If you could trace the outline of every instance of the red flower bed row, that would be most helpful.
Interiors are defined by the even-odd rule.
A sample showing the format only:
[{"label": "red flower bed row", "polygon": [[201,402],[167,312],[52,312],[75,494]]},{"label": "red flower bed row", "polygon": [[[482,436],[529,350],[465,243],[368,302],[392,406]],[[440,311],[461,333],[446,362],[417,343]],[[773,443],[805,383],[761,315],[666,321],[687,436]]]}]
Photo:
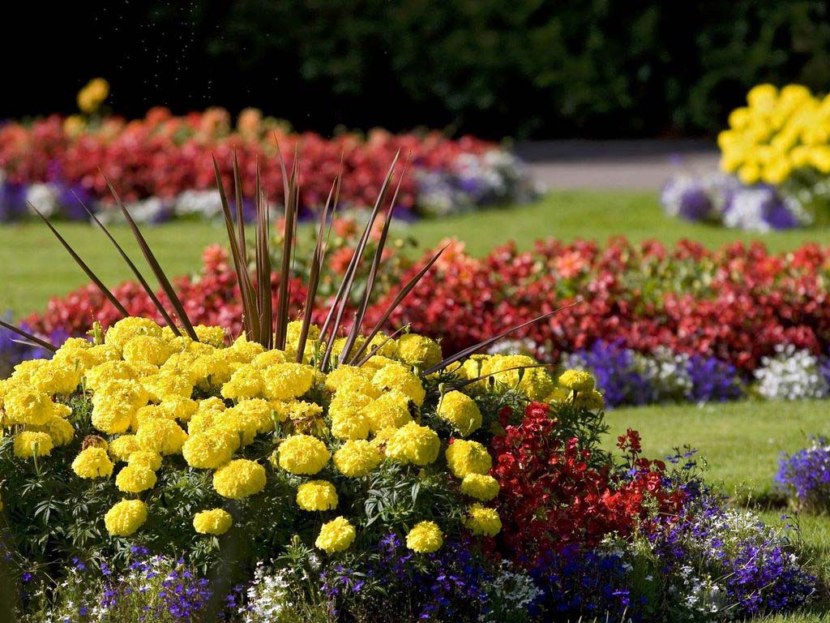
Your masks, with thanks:
[{"label": "red flower bed row", "polygon": [[[301,205],[314,208],[324,203],[342,160],[344,172],[340,197],[346,205],[361,206],[372,205],[396,152],[411,156],[413,167],[445,172],[452,171],[458,156],[463,153],[480,155],[495,145],[468,136],[453,141],[436,132],[423,135],[394,135],[377,130],[364,137],[348,133],[329,140],[315,133],[290,134],[274,120],[263,119],[258,111],[248,110],[240,116],[237,128],[231,129],[229,113],[219,108],[177,117],[164,108],[154,108],[142,120],[128,121],[118,117],[107,117],[97,125],[85,126],[81,118],[53,116],[27,125],[11,122],[0,127],[0,166],[10,184],[54,182],[71,188],[95,200],[111,201],[105,177],[117,181],[120,194],[126,202],[151,197],[169,199],[186,190],[211,190],[216,187],[212,159],[215,155],[227,184],[231,184],[233,153],[239,156],[246,196],[252,196],[257,162],[261,170],[263,188],[282,189],[282,176],[277,157],[277,140],[290,168],[296,150],[300,153]],[[415,204],[417,185],[414,175],[405,178],[399,199],[401,207],[410,208]]]},{"label": "red flower bed row", "polygon": [[[668,249],[654,241],[637,246],[617,238],[605,246],[583,241],[567,244],[554,240],[540,241],[532,251],[520,252],[510,245],[498,248],[481,260],[465,255],[462,244],[453,244],[392,316],[389,327],[410,325],[414,332],[443,338],[446,353],[470,346],[504,329],[558,308],[556,315],[513,336],[528,340],[540,358],[554,361],[562,354],[588,347],[596,340],[621,341],[623,345],[645,353],[665,346],[676,352],[717,357],[749,373],[779,344],[789,343],[817,354],[826,353],[830,339],[830,249],[810,244],[783,256],[768,253],[761,244],[734,244],[714,252],[689,241]],[[180,280],[179,291],[194,322],[239,328],[241,312],[235,278],[223,251],[213,248],[205,253],[205,267],[199,277]],[[28,319],[31,326],[47,334],[59,328],[76,333],[87,331],[94,315],[107,324],[118,316],[92,285],[51,302],[46,312]],[[118,295],[128,295],[130,312],[156,316],[146,296],[133,285],[123,285]],[[368,310],[367,323],[376,321],[396,291],[388,281],[389,292]],[[292,285],[293,309],[298,314],[306,292],[299,280]],[[423,265],[425,259],[415,263],[401,278],[405,279]]]}]

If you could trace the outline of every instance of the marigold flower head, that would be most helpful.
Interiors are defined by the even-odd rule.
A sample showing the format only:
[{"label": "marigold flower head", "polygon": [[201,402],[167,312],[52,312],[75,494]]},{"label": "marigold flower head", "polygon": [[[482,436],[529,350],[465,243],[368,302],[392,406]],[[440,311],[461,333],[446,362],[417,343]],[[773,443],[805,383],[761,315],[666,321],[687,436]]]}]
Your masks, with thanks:
[{"label": "marigold flower head", "polygon": [[334,453],[333,462],[337,470],[345,476],[354,478],[366,476],[379,466],[384,458],[383,453],[373,444],[365,440],[352,440],[345,443]]},{"label": "marigold flower head", "polygon": [[73,393],[77,388],[80,383],[83,373],[81,369],[75,366],[67,365],[53,359],[43,365],[31,375],[31,387],[37,390],[54,395],[58,394],[63,395],[68,395]]},{"label": "marigold flower head", "polygon": [[422,521],[415,525],[408,533],[406,539],[407,548],[417,553],[422,553],[426,554],[433,553],[442,547],[443,543],[443,534],[439,526],[434,521]]},{"label": "marigold flower head", "polygon": [[323,511],[332,510],[336,508],[338,504],[338,496],[335,488],[333,484],[327,481],[321,480],[314,480],[301,484],[298,488],[296,496],[296,502],[301,509],[307,511]]},{"label": "marigold flower head", "polygon": [[463,436],[467,436],[480,428],[482,421],[482,415],[475,401],[464,393],[457,391],[450,391],[442,396],[437,409],[437,414],[440,418],[449,422]]},{"label": "marigold flower head", "polygon": [[109,445],[109,453],[116,459],[122,461],[127,461],[131,454],[142,449],[141,445],[135,435],[122,435],[112,440]]},{"label": "marigold flower head", "polygon": [[290,400],[298,398],[309,391],[313,383],[315,375],[312,367],[304,364],[292,363],[283,363],[263,370],[262,374],[264,382],[264,392],[266,397],[272,400]]},{"label": "marigold flower head", "polygon": [[229,462],[240,443],[239,436],[229,430],[213,430],[207,432],[197,433],[190,436],[182,447],[182,453],[185,460],[191,467],[206,469],[216,469]]},{"label": "marigold flower head", "polygon": [[183,445],[189,436],[175,421],[164,419],[149,419],[143,421],[136,432],[136,438],[143,449],[152,451],[164,455],[180,454]]},{"label": "marigold flower head", "polygon": [[470,506],[464,522],[465,527],[471,531],[473,535],[492,537],[499,533],[502,527],[502,523],[498,514],[494,509],[488,508],[477,503]]},{"label": "marigold flower head", "polygon": [[259,493],[266,487],[266,473],[264,467],[255,461],[244,459],[235,459],[215,471],[213,478],[213,487],[218,494],[229,499],[241,499]]},{"label": "marigold flower head", "polygon": [[15,424],[22,424],[34,426],[44,426],[54,417],[65,417],[71,413],[71,408],[53,402],[49,394],[24,387],[14,387],[6,393],[3,401],[4,409],[9,422]]},{"label": "marigold flower head", "polygon": [[370,432],[375,433],[385,428],[399,429],[413,420],[409,408],[409,398],[400,392],[393,390],[384,393],[364,408],[363,413],[369,422]]},{"label": "marigold flower head", "polygon": [[315,546],[329,554],[338,553],[347,550],[352,544],[356,537],[356,531],[353,525],[344,517],[338,517],[323,524],[319,534],[315,542]]},{"label": "marigold flower head", "polygon": [[582,370],[576,370],[572,369],[566,371],[559,376],[558,382],[560,386],[568,390],[580,392],[587,392],[593,390],[595,385],[593,376],[589,373]]},{"label": "marigold flower head", "polygon": [[547,371],[543,368],[538,366],[538,362],[531,357],[524,355],[493,355],[482,362],[481,371],[481,376],[490,375],[494,381],[519,390],[532,400],[541,400],[553,390],[555,385]]},{"label": "marigold flower head", "polygon": [[433,340],[427,337],[415,334],[407,334],[402,336],[398,339],[397,346],[398,356],[404,363],[422,368],[428,368],[441,362],[443,357],[441,348],[439,344]]},{"label": "marigold flower head", "polygon": [[143,466],[155,471],[161,468],[164,459],[158,453],[145,450],[138,450],[130,454],[127,460],[129,465]]},{"label": "marigold flower head", "polygon": [[377,387],[383,391],[396,390],[407,396],[411,400],[419,407],[423,405],[426,393],[420,380],[406,365],[394,362],[378,370],[373,377],[372,381]]},{"label": "marigold flower head", "polygon": [[157,479],[155,472],[148,466],[136,464],[129,464],[120,470],[116,478],[116,486],[120,491],[128,493],[138,493],[152,488],[156,485]]},{"label": "marigold flower head", "polygon": [[481,501],[489,501],[495,498],[498,494],[500,490],[500,486],[498,482],[493,476],[473,473],[470,473],[463,477],[460,488],[462,493]]},{"label": "marigold flower head", "polygon": [[122,500],[109,509],[105,516],[105,526],[109,534],[116,536],[127,537],[133,534],[146,522],[147,516],[147,508],[144,502],[140,500]]},{"label": "marigold flower head", "polygon": [[224,328],[217,326],[212,326],[196,325],[194,329],[199,340],[202,343],[208,344],[216,348],[222,348],[225,344],[226,336],[226,332]]},{"label": "marigold flower head", "polygon": [[386,455],[390,458],[401,463],[410,463],[420,466],[424,466],[434,462],[437,458],[440,450],[440,440],[436,432],[428,427],[418,425],[414,421],[395,431],[395,432],[386,444]]},{"label": "marigold flower head", "polygon": [[200,534],[206,534],[218,536],[225,534],[231,527],[233,523],[233,518],[227,511],[217,508],[199,512],[193,517],[193,526],[195,531]]},{"label": "marigold flower head", "polygon": [[165,363],[172,353],[170,346],[167,342],[160,337],[149,335],[139,335],[130,339],[125,344],[122,351],[123,360],[133,363],[150,364],[156,366],[160,366]]},{"label": "marigold flower head", "polygon": [[47,421],[44,425],[36,427],[29,427],[29,429],[47,433],[51,438],[55,447],[68,445],[73,439],[75,434],[75,430],[72,424],[64,418],[55,416]]},{"label": "marigold flower head", "polygon": [[159,338],[162,338],[162,331],[160,326],[151,320],[140,317],[127,317],[117,322],[106,331],[104,342],[116,348],[121,351],[132,338],[142,335],[147,335]]},{"label": "marigold flower head", "polygon": [[249,365],[245,365],[234,372],[228,382],[223,385],[221,393],[224,398],[237,401],[255,398],[261,395],[264,389],[264,382],[261,372],[257,369]]},{"label": "marigold flower head", "polygon": [[87,479],[104,478],[111,476],[114,467],[106,450],[98,447],[90,447],[81,451],[73,461],[71,467],[75,474],[81,478]]},{"label": "marigold flower head", "polygon": [[21,431],[15,435],[13,448],[15,456],[22,458],[27,458],[48,456],[51,452],[53,448],[53,443],[51,438],[46,432],[30,431]]},{"label": "marigold flower head", "polygon": [[594,389],[586,392],[579,392],[574,399],[574,405],[590,411],[597,411],[604,408],[605,404],[603,395],[598,391]]},{"label": "marigold flower head", "polygon": [[446,452],[446,457],[449,468],[455,477],[462,479],[469,474],[477,474],[486,475],[492,467],[492,459],[486,448],[481,444],[474,441],[460,440],[456,440],[450,444]]},{"label": "marigold flower head", "polygon": [[308,435],[300,434],[287,437],[280,445],[278,451],[278,457],[279,466],[290,473],[298,475],[313,475],[324,469],[330,458],[330,453],[323,441]]}]

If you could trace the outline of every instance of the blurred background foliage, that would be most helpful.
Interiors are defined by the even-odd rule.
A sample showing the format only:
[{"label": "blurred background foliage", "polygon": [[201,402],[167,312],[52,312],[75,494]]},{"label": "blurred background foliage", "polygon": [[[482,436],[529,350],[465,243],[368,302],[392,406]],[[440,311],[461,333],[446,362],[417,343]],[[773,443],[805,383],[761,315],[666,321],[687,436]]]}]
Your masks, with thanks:
[{"label": "blurred background foliage", "polygon": [[[150,105],[166,104],[178,112],[220,104],[234,112],[251,105],[290,121],[297,128],[332,133],[337,127],[407,129],[422,125],[450,128],[494,138],[510,135],[522,138],[598,138],[696,136],[713,134],[753,84],[800,82],[822,93],[830,84],[830,9],[824,0],[663,2],[659,0],[585,0],[577,3],[560,0],[253,0],[185,2],[125,0],[123,4],[88,2],[55,8],[47,24],[38,6],[14,7],[22,21],[39,23],[36,39],[24,44],[4,40],[2,47],[15,60],[5,87],[15,96],[0,103],[0,118],[56,111],[71,112],[75,90],[96,74],[113,82],[113,109],[128,116],[142,115]],[[48,50],[54,60],[44,63],[20,53],[34,44]]]}]

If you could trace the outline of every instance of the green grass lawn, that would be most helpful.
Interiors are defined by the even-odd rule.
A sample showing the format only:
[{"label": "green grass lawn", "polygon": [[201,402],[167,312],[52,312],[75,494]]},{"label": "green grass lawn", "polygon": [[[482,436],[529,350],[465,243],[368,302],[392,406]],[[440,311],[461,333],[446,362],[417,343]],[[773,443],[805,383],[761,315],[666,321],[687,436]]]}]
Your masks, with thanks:
[{"label": "green grass lawn", "polygon": [[[613,191],[554,191],[532,205],[476,212],[397,227],[397,232],[414,236],[423,248],[435,245],[443,238],[454,236],[466,242],[468,251],[477,255],[484,255],[494,246],[511,240],[528,249],[536,238],[554,236],[567,240],[581,237],[604,241],[615,235],[624,235],[635,241],[655,238],[669,244],[686,237],[697,240],[713,248],[736,240],[762,239],[773,251],[787,251],[809,241],[830,244],[830,229],[786,232],[760,236],[719,228],[688,223],[664,216],[655,193]],[[0,310],[9,309],[17,316],[42,308],[50,296],[63,294],[88,281],[84,275],[41,223],[0,226],[0,264],[4,269],[4,279],[0,285]],[[220,223],[178,222],[143,229],[166,271],[173,275],[190,272],[199,268],[201,248],[210,243],[223,242],[225,229]],[[59,224],[61,231],[102,278],[111,286],[131,276],[101,233],[86,224]],[[115,227],[116,236],[139,256],[126,227]]]}]

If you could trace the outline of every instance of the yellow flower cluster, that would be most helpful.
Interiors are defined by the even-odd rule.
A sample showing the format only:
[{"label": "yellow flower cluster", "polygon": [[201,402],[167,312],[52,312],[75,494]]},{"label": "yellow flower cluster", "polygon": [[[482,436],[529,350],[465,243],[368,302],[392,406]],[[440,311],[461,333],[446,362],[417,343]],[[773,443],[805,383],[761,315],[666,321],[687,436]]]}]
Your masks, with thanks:
[{"label": "yellow flower cluster", "polygon": [[108,96],[110,87],[108,82],[102,78],[95,78],[82,88],[77,95],[77,104],[79,109],[83,112],[89,114],[98,110]]},{"label": "yellow flower cluster", "polygon": [[408,533],[406,539],[406,543],[407,547],[417,553],[422,553],[426,554],[436,552],[443,544],[443,534],[440,528],[435,522],[429,521],[422,521],[415,525]]},{"label": "yellow flower cluster", "polygon": [[218,536],[227,532],[233,524],[233,519],[229,512],[222,509],[212,509],[196,513],[193,520],[193,526],[195,531],[200,534],[206,534]]},{"label": "yellow flower cluster", "polygon": [[753,184],[760,181],[776,185],[785,181],[795,169],[812,168],[823,174],[830,173],[830,96],[818,98],[802,85],[788,85],[779,90],[771,84],[762,84],[751,89],[747,96],[747,106],[735,109],[728,118],[729,128],[718,135],[718,144],[721,150],[721,167],[724,172],[736,173],[744,184]]},{"label": "yellow flower cluster", "polygon": [[[72,443],[78,426],[86,435],[70,467],[79,479],[112,479],[113,489],[128,496],[105,513],[106,528],[113,536],[131,536],[153,513],[140,498],[157,499],[154,490],[169,481],[160,470],[180,469],[209,470],[206,478],[217,495],[232,501],[282,490],[283,482],[294,486],[298,508],[315,513],[356,507],[346,496],[357,490],[343,479],[370,478],[387,463],[414,475],[447,469],[459,481],[456,490],[473,501],[462,524],[475,535],[494,535],[501,525],[496,512],[481,505],[497,497],[500,485],[489,473],[493,461],[484,445],[469,439],[444,440],[427,422],[425,405],[462,437],[469,437],[482,427],[484,418],[477,401],[482,390],[512,388],[535,400],[548,397],[558,388],[546,370],[525,356],[476,356],[451,370],[463,380],[491,377],[427,398],[429,383],[422,371],[440,362],[442,354],[438,343],[418,335],[405,335],[396,340],[378,334],[370,345],[377,350],[360,366],[336,365],[344,340],[334,342],[335,368],[324,373],[314,367],[315,358],[296,363],[299,323],[290,323],[286,350],[267,350],[243,337],[233,341],[218,327],[196,327],[197,342],[144,318],[124,318],[106,331],[101,344],[70,338],[51,359],[19,364],[10,379],[0,382],[0,424],[14,436],[14,452],[19,458],[48,457],[54,448]],[[342,516],[321,525],[315,545],[329,554],[345,551],[356,540],[359,525]],[[406,544],[417,553],[435,552],[443,543],[442,529],[432,521],[421,521],[410,530]],[[219,507],[195,513],[192,528],[199,534],[220,536],[231,528],[234,519]],[[594,380],[564,376],[559,383],[579,395],[591,395]],[[90,399],[90,419],[73,415],[68,396],[80,392]],[[316,326],[309,333],[313,353],[323,348]]]}]

